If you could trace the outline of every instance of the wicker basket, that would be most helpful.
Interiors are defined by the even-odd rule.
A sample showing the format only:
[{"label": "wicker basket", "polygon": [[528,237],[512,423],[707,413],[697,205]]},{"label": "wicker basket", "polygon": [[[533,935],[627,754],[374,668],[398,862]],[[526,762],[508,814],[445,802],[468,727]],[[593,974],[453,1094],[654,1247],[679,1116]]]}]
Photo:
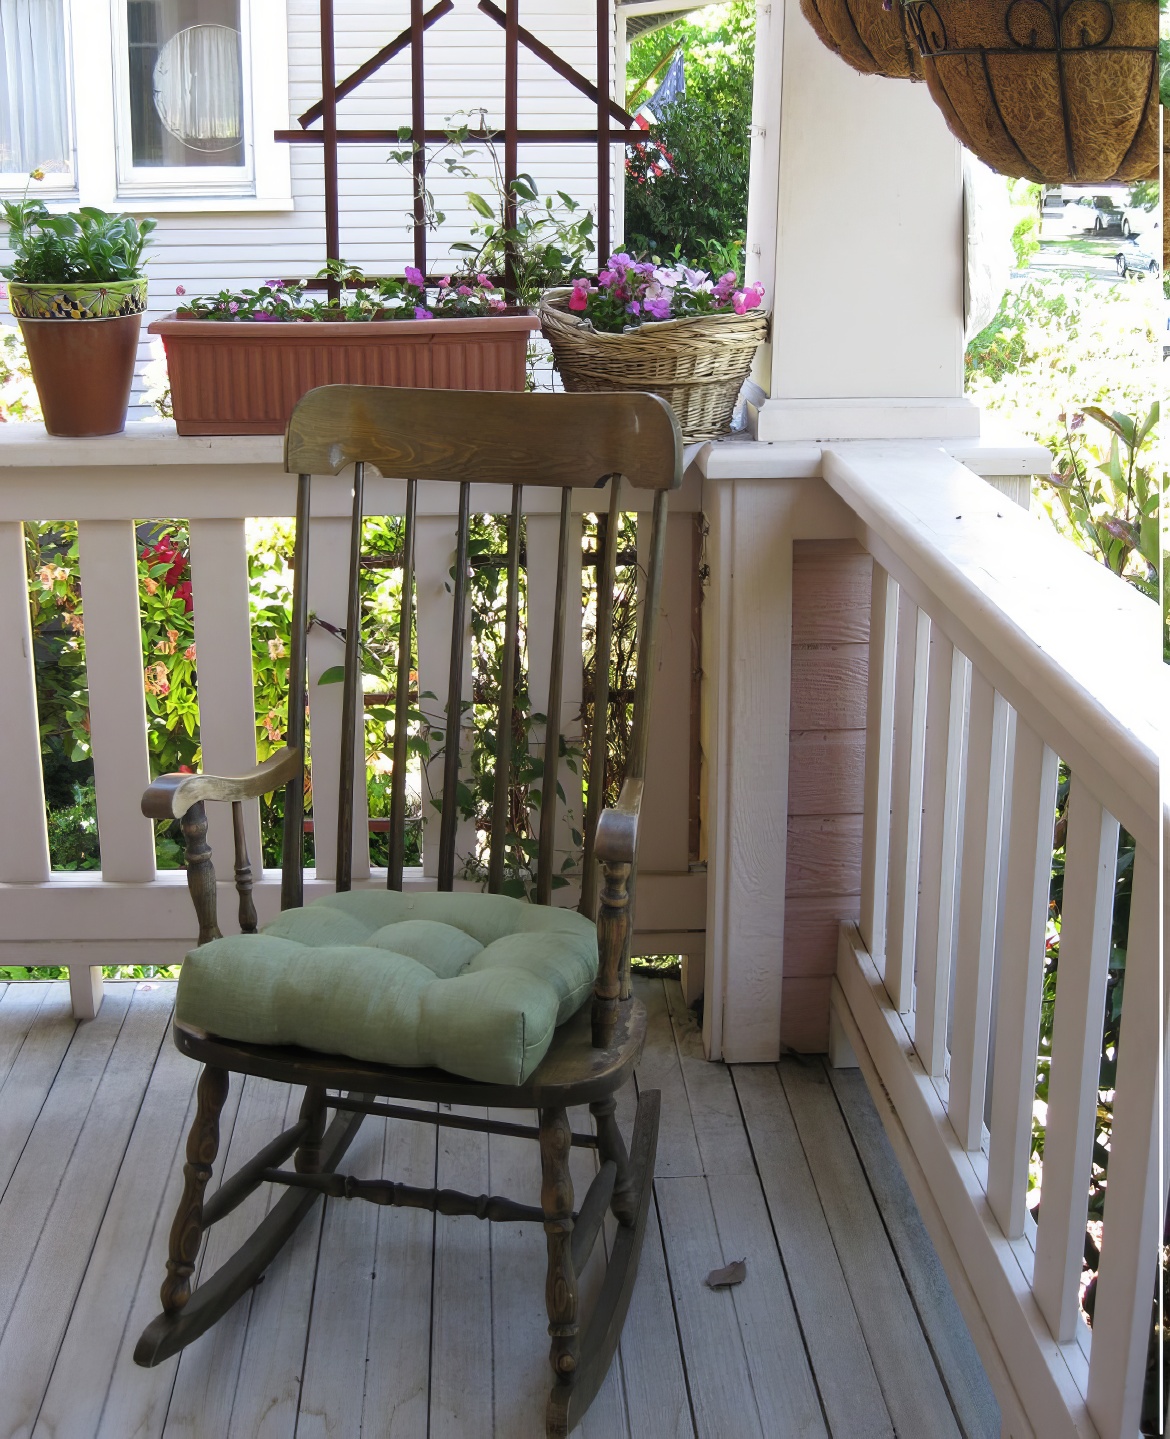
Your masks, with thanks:
[{"label": "wicker basket", "polygon": [[892,78],[923,79],[923,66],[916,44],[908,28],[905,4],[894,0],[887,9],[881,0],[801,0],[801,10],[823,44],[859,72]]},{"label": "wicker basket", "polygon": [[648,391],[658,395],[673,407],[686,442],[714,439],[728,431],[739,392],[750,371],[755,351],[767,335],[768,317],[758,309],[742,315],[731,312],[656,322],[624,334],[601,333],[585,327],[568,309],[569,288],[547,291],[540,306],[541,324],[567,392],[629,390]]}]

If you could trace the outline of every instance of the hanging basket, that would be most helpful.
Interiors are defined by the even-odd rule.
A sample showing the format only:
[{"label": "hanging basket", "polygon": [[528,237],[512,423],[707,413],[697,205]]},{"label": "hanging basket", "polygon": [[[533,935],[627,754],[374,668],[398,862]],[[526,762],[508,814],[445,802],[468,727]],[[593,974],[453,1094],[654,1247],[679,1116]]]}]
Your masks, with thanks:
[{"label": "hanging basket", "polygon": [[924,79],[921,57],[907,21],[906,9],[900,0],[893,0],[888,9],[881,0],[801,0],[802,12],[824,45],[860,73],[916,80]]},{"label": "hanging basket", "polygon": [[767,336],[768,317],[758,308],[742,315],[731,312],[650,323],[628,333],[616,334],[594,331],[568,310],[569,288],[547,291],[540,306],[541,328],[553,351],[555,363],[567,392],[630,390],[653,392],[672,406],[686,442],[714,439],[729,431],[738,394],[750,371],[756,349]]},{"label": "hanging basket", "polygon": [[908,0],[909,21],[923,59],[927,85],[953,133],[984,162],[999,172],[1045,184],[1127,182],[1155,178],[1158,173],[1158,7],[1154,0],[935,0]]}]

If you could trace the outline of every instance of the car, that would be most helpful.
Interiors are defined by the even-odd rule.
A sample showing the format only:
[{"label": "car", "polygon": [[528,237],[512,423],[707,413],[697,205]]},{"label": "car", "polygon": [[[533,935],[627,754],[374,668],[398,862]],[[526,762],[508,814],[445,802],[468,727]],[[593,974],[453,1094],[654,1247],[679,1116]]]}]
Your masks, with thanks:
[{"label": "car", "polygon": [[1123,279],[1131,274],[1155,277],[1160,273],[1160,266],[1157,258],[1135,242],[1131,241],[1124,249],[1119,250],[1115,256],[1115,263],[1118,275]]},{"label": "car", "polygon": [[1098,194],[1091,197],[1087,202],[1091,209],[1091,227],[1098,236],[1107,232],[1117,232],[1127,239],[1148,229],[1152,218],[1151,212],[1125,203],[1120,199],[1107,194]]}]

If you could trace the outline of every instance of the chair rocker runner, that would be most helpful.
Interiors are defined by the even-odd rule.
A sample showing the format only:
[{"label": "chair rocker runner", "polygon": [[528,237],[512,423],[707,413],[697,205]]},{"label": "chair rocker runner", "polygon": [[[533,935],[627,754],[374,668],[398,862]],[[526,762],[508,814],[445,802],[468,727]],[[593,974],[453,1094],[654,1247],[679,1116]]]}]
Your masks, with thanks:
[{"label": "chair rocker runner", "polygon": [[[178,987],[174,1035],[179,1050],[203,1064],[187,1146],[183,1192],[170,1234],[161,1313],[143,1332],[134,1355],[139,1365],[155,1365],[205,1333],[258,1279],[321,1195],[544,1226],[547,1252],[546,1301],[553,1381],[546,1411],[546,1434],[565,1436],[587,1409],[610,1367],[632,1291],[651,1195],[660,1095],[641,1092],[628,1153],[615,1116],[615,1093],[630,1080],[645,1039],[646,1015],[630,989],[631,906],[669,492],[681,481],[681,436],[670,408],[648,394],[508,394],[330,386],[311,392],[299,403],[287,429],[285,469],[298,477],[287,747],[246,777],[170,774],[152,783],[141,803],[147,817],[182,821],[189,887],[199,922],[199,946],[186,958]],[[302,905],[310,476],[337,474],[353,467],[337,832],[336,894]],[[361,698],[361,532],[366,465],[389,477],[407,476],[386,888],[353,884],[353,787]],[[471,481],[511,486],[505,623],[487,894],[454,890],[467,609]],[[458,485],[436,892],[403,889],[417,488],[429,481]],[[518,631],[523,486],[560,489],[560,527],[534,905],[503,895]],[[576,579],[570,523],[572,488],[610,482],[609,519],[598,577],[597,649],[581,901],[577,912],[551,907],[568,594]],[[538,1139],[542,1174],[539,1204],[343,1175],[338,1167],[366,1114]],[[619,803],[603,811],[612,612],[621,484],[653,492],[653,522],[640,624],[634,720]],[[305,1087],[298,1119],[204,1198],[218,1150],[218,1123],[233,1072]],[[284,786],[282,913],[258,933],[242,805]],[[203,1235],[265,1182],[284,1190],[247,1241],[216,1273],[193,1286]],[[205,802],[232,803],[240,936],[219,933]],[[578,1313],[578,1279],[609,1211],[618,1224],[593,1313]],[[576,1201],[568,1162],[573,1146],[595,1148],[600,1165],[584,1197]],[[537,1110],[537,1127],[448,1112],[445,1105]],[[574,1133],[566,1110],[588,1104],[596,1132]]]}]

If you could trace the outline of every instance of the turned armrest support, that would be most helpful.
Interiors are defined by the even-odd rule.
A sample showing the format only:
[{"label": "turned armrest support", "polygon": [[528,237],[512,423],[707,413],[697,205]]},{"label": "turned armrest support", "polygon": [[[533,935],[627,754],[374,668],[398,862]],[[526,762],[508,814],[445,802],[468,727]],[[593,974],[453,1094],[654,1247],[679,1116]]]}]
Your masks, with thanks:
[{"label": "turned armrest support", "polygon": [[272,792],[300,776],[302,761],[299,749],[285,747],[248,774],[236,777],[175,773],[159,777],[146,789],[141,802],[142,814],[154,820],[179,819],[184,839],[187,881],[199,924],[199,945],[221,937],[217,919],[216,883],[211,849],[207,842],[206,801],[232,802],[235,849],[235,884],[240,901],[239,912],[241,930],[245,933],[256,932],[256,914],[252,899],[252,874],[245,841],[242,802]]},{"label": "turned armrest support", "polygon": [[173,773],[161,776],[152,783],[143,794],[141,805],[143,814],[154,820],[181,818],[195,804],[210,801],[234,802],[259,797],[275,791],[300,774],[302,762],[301,750],[284,747],[255,769],[241,776],[227,777],[202,774]]},{"label": "turned armrest support", "polygon": [[604,811],[598,820],[594,852],[602,867],[604,878],[597,921],[599,966],[592,1007],[592,1041],[595,1048],[608,1048],[612,1044],[618,1004],[625,986],[622,968],[627,956],[630,921],[630,880],[636,854],[638,820],[643,789],[642,779],[628,779],[623,785],[617,806]]}]

